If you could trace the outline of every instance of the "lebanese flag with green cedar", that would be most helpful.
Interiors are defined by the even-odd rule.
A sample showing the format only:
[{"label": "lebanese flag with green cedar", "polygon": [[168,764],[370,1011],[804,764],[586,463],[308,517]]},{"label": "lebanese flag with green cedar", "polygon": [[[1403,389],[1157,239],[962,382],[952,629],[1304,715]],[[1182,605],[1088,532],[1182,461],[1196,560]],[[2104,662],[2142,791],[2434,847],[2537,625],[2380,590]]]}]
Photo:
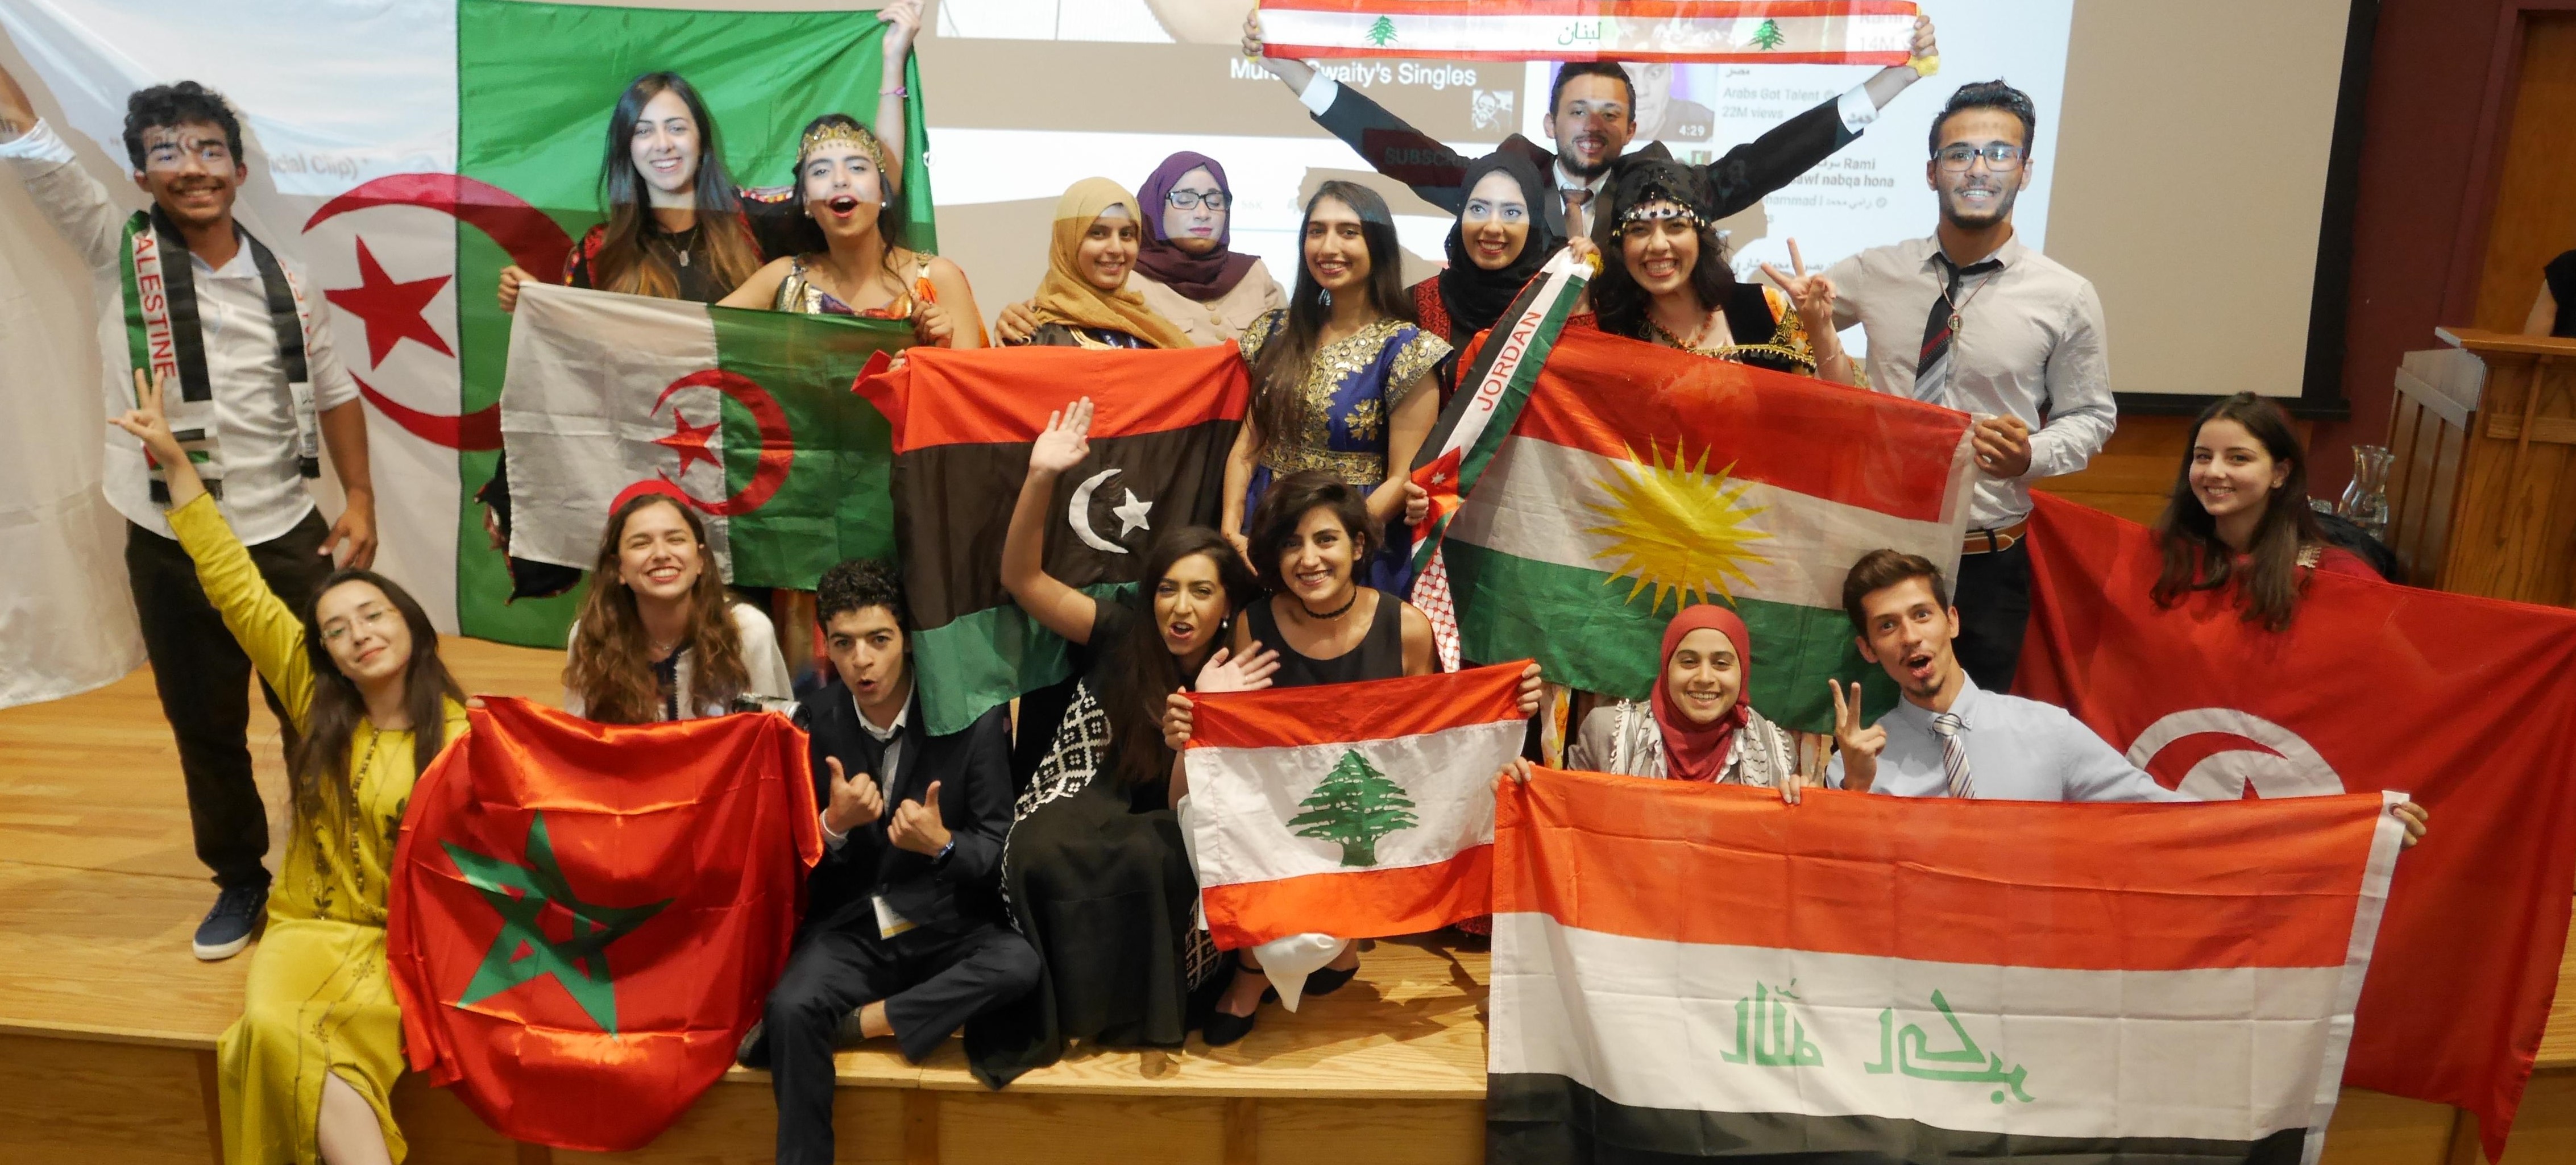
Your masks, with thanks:
[{"label": "lebanese flag with green cedar", "polygon": [[500,423],[511,457],[515,510],[511,551],[518,557],[588,568],[613,500],[627,485],[657,478],[679,486],[706,520],[712,549],[727,580],[738,585],[811,589],[824,570],[845,558],[891,556],[895,545],[889,493],[890,430],[882,415],[850,389],[861,373],[912,342],[904,322],[738,309],[572,288],[532,286],[522,290]]},{"label": "lebanese flag with green cedar", "polygon": [[[1966,414],[1905,399],[1698,356],[1581,327],[1557,332],[1536,375],[1497,389],[1498,405],[1461,393],[1445,415],[1415,480],[1464,474],[1468,489],[1452,514],[1436,503],[1434,522],[1445,519],[1440,556],[1465,660],[1536,658],[1550,679],[1583,690],[1641,699],[1651,690],[1664,625],[1688,602],[1726,602],[1743,617],[1752,635],[1749,697],[1760,712],[1785,726],[1819,732],[1830,728],[1829,675],[1862,680],[1872,712],[1893,703],[1892,686],[1860,657],[1839,597],[1845,572],[1865,553],[1885,546],[1922,555],[1952,574],[1959,556],[1973,471]],[[1450,438],[1472,408],[1492,412],[1481,441]]]},{"label": "lebanese flag with green cedar", "polygon": [[1102,600],[1139,578],[1146,549],[1165,530],[1218,523],[1224,464],[1249,402],[1249,381],[1238,348],[1228,345],[1179,350],[1087,350],[1068,348],[916,349],[891,370],[863,379],[858,388],[893,424],[893,517],[916,631],[915,652],[927,730],[935,735],[962,730],[984,711],[1072,674],[1067,643],[1027,618],[1000,583],[1001,547],[1026,471],[1030,445],[1053,413],[1087,395],[1096,406],[1086,460],[1061,476],[1050,504],[1044,563],[1047,573]]}]

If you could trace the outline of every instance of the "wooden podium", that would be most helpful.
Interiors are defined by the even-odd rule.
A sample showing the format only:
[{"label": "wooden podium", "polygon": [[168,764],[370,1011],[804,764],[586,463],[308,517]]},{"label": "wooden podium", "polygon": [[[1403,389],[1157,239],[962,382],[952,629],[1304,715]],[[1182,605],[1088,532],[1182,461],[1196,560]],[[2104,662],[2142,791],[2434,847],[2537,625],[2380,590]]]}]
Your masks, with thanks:
[{"label": "wooden podium", "polygon": [[2576,341],[2441,327],[2435,334],[2452,347],[2407,353],[2398,372],[2388,445],[2394,457],[2386,486],[2391,514],[2387,539],[2413,585],[2534,603],[2576,607]]}]

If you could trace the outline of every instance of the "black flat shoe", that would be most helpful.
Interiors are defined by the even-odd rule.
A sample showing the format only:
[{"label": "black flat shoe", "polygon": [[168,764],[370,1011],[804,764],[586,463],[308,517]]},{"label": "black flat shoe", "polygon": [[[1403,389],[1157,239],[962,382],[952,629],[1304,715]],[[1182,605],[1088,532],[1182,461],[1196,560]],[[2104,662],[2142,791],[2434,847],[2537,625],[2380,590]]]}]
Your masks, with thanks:
[{"label": "black flat shoe", "polygon": [[737,1046],[736,1062],[747,1069],[764,1070],[770,1068],[769,1048],[766,1038],[765,1021],[756,1021]]},{"label": "black flat shoe", "polygon": [[1349,968],[1343,969],[1322,968],[1310,973],[1306,980],[1302,995],[1309,996],[1329,995],[1345,986],[1355,977],[1359,967],[1356,963]]},{"label": "black flat shoe", "polygon": [[1256,1024],[1257,1008],[1254,1016],[1237,1016],[1219,1011],[1211,1012],[1201,1031],[1205,1042],[1212,1047],[1222,1047],[1238,1042],[1252,1031]]}]

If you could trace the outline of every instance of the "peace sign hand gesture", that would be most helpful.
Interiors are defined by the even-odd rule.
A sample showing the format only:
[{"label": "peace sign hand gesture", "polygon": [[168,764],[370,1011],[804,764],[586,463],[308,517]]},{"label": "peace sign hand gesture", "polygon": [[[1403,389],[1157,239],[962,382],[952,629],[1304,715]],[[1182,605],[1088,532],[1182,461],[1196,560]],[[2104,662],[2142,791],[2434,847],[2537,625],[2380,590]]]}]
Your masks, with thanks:
[{"label": "peace sign hand gesture", "polygon": [[148,377],[142,369],[133,373],[136,390],[136,406],[119,416],[109,418],[108,423],[136,437],[162,472],[169,491],[169,504],[174,510],[204,492],[202,479],[175,436],[167,420],[164,404],[167,374],[156,372]]},{"label": "peace sign hand gesture", "polygon": [[1087,434],[1095,413],[1095,406],[1089,397],[1082,397],[1061,412],[1051,412],[1046,426],[1032,443],[1029,464],[1031,474],[1060,474],[1081,463],[1088,453]]},{"label": "peace sign hand gesture", "polygon": [[1811,339],[1821,334],[1835,332],[1834,310],[1837,300],[1837,291],[1831,280],[1821,273],[1810,275],[1806,270],[1797,242],[1793,239],[1787,240],[1794,274],[1785,274],[1769,263],[1761,264],[1761,270],[1791,297],[1797,312]]},{"label": "peace sign hand gesture", "polygon": [[1844,764],[1844,789],[1866,793],[1874,782],[1877,760],[1887,741],[1886,728],[1876,725],[1864,726],[1861,719],[1861,686],[1856,681],[1850,685],[1848,699],[1841,684],[1829,678],[1828,685],[1833,695],[1835,714],[1834,736]]}]

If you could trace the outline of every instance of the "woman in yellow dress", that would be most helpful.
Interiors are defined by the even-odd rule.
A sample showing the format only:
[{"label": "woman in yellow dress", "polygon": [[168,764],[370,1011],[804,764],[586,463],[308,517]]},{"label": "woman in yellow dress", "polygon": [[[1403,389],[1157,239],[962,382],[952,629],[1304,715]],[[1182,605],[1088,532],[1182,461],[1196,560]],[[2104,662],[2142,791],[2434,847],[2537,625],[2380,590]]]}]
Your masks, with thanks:
[{"label": "woman in yellow dress", "polygon": [[396,584],[367,570],[340,570],[324,580],[307,610],[294,612],[269,589],[173,436],[162,411],[162,385],[137,375],[137,408],[112,422],[141,440],[167,478],[170,526],[193,560],[207,598],[290,713],[297,735],[288,759],[294,824],[268,905],[266,932],[250,959],[243,1014],[218,1040],[220,1096],[226,1159],[236,1165],[325,1162],[352,1165],[400,1162],[406,1149],[389,1111],[389,1094],[404,1065],[400,1013],[390,987],[385,942],[389,866],[413,783],[446,742],[465,731],[464,695],[439,658],[435,632],[421,606]]}]

